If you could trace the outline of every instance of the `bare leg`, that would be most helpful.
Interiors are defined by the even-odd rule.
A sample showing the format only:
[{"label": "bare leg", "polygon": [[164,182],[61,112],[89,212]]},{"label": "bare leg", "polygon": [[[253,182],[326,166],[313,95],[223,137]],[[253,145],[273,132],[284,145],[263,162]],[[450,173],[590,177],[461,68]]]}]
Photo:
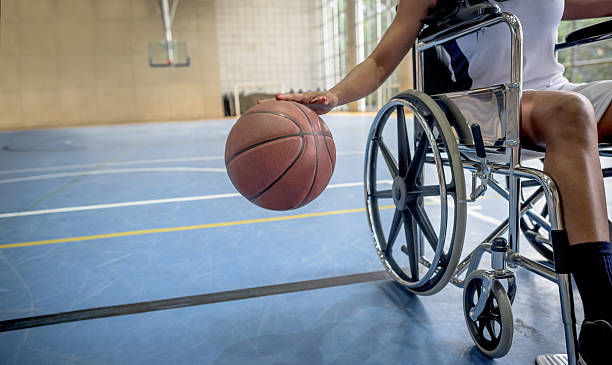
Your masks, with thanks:
[{"label": "bare leg", "polygon": [[544,170],[554,179],[561,193],[564,218],[570,244],[600,241],[610,241],[604,185],[598,153],[598,131],[592,106],[589,101],[580,94],[562,91],[525,91],[523,97],[521,137],[528,142],[547,149]]},{"label": "bare leg", "polygon": [[579,352],[589,365],[609,364],[608,346],[612,340],[612,314],[609,309],[612,296],[612,251],[610,247],[604,185],[598,150],[598,141],[603,137],[609,137],[612,129],[612,112],[608,109],[598,126],[591,103],[580,94],[557,91],[532,91],[524,93],[523,102],[521,135],[526,141],[546,148],[544,169],[556,182],[560,192],[565,225],[570,243],[569,254],[569,264],[583,303],[585,319],[581,327],[579,339]]}]

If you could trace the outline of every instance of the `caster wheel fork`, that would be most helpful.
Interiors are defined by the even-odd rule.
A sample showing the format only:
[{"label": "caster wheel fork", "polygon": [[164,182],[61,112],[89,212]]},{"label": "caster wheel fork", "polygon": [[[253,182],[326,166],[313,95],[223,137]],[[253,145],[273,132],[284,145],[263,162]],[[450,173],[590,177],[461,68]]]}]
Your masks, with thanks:
[{"label": "caster wheel fork", "polygon": [[465,282],[464,295],[464,314],[469,333],[479,350],[489,357],[494,358],[502,357],[507,354],[511,347],[513,336],[513,318],[510,298],[499,280],[487,277],[487,272],[480,269],[470,274]]}]

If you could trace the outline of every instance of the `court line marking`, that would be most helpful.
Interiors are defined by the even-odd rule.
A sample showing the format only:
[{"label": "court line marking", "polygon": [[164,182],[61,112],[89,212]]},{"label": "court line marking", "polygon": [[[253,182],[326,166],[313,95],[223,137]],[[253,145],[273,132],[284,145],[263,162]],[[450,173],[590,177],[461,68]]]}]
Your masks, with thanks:
[{"label": "court line marking", "polygon": [[[21,173],[53,171],[87,168],[96,168],[100,166],[120,166],[144,164],[165,163],[202,161],[223,160],[225,156],[197,156],[195,157],[156,159],[133,160],[110,162],[103,162],[83,164],[78,164],[62,165],[43,167],[27,168],[4,170],[0,170],[0,174],[14,174]],[[363,155],[365,151],[345,151],[343,152],[337,152],[336,155]]]},{"label": "court line marking", "polygon": [[468,215],[470,215],[474,217],[489,223],[491,223],[495,225],[499,225],[503,222],[493,217],[490,217],[476,211],[477,210],[481,210],[483,206],[470,206],[467,211]]},{"label": "court line marking", "polygon": [[[81,211],[104,209],[133,206],[137,206],[182,202],[217,199],[225,198],[240,197],[240,193],[226,193],[224,194],[220,194],[172,198],[148,200],[101,204],[78,206],[27,211],[11,212],[0,214],[0,218],[6,218],[27,216],[47,214]],[[327,189],[341,188],[359,186],[363,186],[363,182],[352,182],[350,183],[345,183],[331,184],[327,186]],[[381,180],[377,182],[391,184],[391,180]]]},{"label": "court line marking", "polygon": [[0,170],[0,174],[24,173],[35,172],[65,170],[87,168],[95,168],[101,166],[120,166],[140,164],[166,163],[173,162],[188,162],[199,161],[222,160],[224,156],[202,156],[200,157],[174,158],[168,159],[159,159],[137,160],[126,161],[108,162],[103,162],[83,164],[62,165],[45,167],[16,169],[8,170]]},{"label": "court line marking", "polygon": [[222,194],[173,198],[150,200],[136,201],[115,203],[90,205],[70,207],[46,209],[29,211],[13,212],[0,214],[0,218],[18,217],[36,215],[80,211],[104,209],[122,207],[147,205],[180,202],[214,199],[233,197],[239,197],[240,193],[230,193],[226,194]]},{"label": "court line marking", "polygon": [[[492,217],[487,216],[475,211],[478,210],[482,210],[483,207],[480,205],[467,205],[467,214],[484,221],[496,225],[502,224],[502,221]],[[501,199],[501,196],[495,195],[487,195],[478,198],[478,200]],[[438,203],[440,202],[439,198],[433,197],[427,197],[429,201],[434,201]],[[453,202],[449,200],[449,206],[453,208]]]},{"label": "court line marking", "polygon": [[[161,228],[120,232],[94,235],[35,241],[4,244],[0,245],[0,249],[37,246],[51,244],[74,242],[120,237],[132,236],[148,234],[194,230],[243,225],[248,224],[261,223],[299,219],[335,215],[361,212],[365,212],[365,208],[339,210],[284,216],[225,222],[186,226]],[[471,207],[468,211],[469,214],[489,222],[499,224],[500,222],[492,218],[483,215],[474,211],[478,207]],[[396,205],[388,205],[386,206],[379,206],[379,210],[393,209]],[[436,202],[429,202],[425,205],[434,204]]]},{"label": "court line marking", "polygon": [[180,308],[232,301],[313,290],[364,283],[389,279],[385,270],[369,272],[294,282],[218,292],[142,302],[93,308],[43,315],[0,321],[0,332],[4,332],[63,323],[125,315]]},{"label": "court line marking", "polygon": [[[173,232],[194,230],[241,225],[258,223],[262,223],[291,220],[343,214],[351,213],[364,212],[366,208],[358,208],[356,209],[350,209],[311,213],[274,217],[235,221],[176,227],[159,228],[153,229],[129,231],[103,234],[55,239],[24,242],[5,244],[0,245],[0,249],[37,246],[51,244],[95,240],[109,238],[132,236],[148,234]],[[395,208],[394,204],[389,206],[382,206],[378,209],[390,209]]]},{"label": "court line marking", "polygon": [[207,168],[185,167],[159,167],[157,168],[144,168],[122,169],[91,170],[79,172],[60,173],[31,176],[3,179],[0,180],[0,184],[23,182],[58,178],[80,176],[111,174],[131,173],[140,172],[174,172],[178,171],[189,172],[226,172],[226,168]]}]

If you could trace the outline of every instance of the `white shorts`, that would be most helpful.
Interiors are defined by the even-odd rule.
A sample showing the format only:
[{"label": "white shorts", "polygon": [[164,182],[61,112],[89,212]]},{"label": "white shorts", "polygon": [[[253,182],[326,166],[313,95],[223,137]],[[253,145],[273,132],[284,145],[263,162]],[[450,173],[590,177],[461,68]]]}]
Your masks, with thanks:
[{"label": "white shorts", "polygon": [[612,80],[603,80],[605,81],[600,81],[578,84],[567,83],[559,89],[562,90],[573,91],[583,95],[590,101],[593,106],[598,123],[599,122],[612,101]]}]

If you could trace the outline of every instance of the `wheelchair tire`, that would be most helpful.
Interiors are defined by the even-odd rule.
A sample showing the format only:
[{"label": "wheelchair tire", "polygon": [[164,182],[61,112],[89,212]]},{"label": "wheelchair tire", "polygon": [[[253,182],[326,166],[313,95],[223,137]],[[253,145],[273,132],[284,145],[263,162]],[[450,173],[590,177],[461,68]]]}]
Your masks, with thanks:
[{"label": "wheelchair tire", "polygon": [[464,314],[468,330],[475,344],[482,353],[491,358],[497,358],[505,356],[511,348],[513,336],[513,318],[510,300],[503,286],[498,280],[494,280],[489,295],[487,302],[483,311],[475,322],[469,316],[470,310],[475,307],[482,292],[482,280],[483,270],[477,270],[470,274],[465,282],[464,293]]},{"label": "wheelchair tire", "polygon": [[[454,134],[444,113],[430,96],[415,90],[408,90],[398,94],[382,107],[374,120],[368,137],[365,159],[365,191],[366,209],[375,247],[385,269],[394,280],[414,293],[422,295],[431,295],[442,289],[450,280],[459,261],[465,236],[466,220],[465,183],[461,159]],[[397,131],[391,141],[397,141],[397,160],[383,139],[383,133],[393,113],[397,118]],[[382,199],[394,203],[393,217],[388,229],[384,228],[379,203]],[[406,109],[413,112],[416,135],[411,147],[409,142],[405,119]],[[436,167],[437,178],[433,184],[425,185],[423,166],[425,162]],[[428,207],[439,204],[440,210],[439,227],[435,229],[425,207],[426,198]],[[405,235],[405,244],[401,250],[393,250],[402,227]],[[392,188],[380,189],[379,184],[390,176]],[[378,155],[380,151],[383,162],[378,167]],[[452,209],[452,219],[449,219],[449,209]],[[453,232],[447,237],[447,231]],[[452,230],[447,226],[452,223]]]}]

